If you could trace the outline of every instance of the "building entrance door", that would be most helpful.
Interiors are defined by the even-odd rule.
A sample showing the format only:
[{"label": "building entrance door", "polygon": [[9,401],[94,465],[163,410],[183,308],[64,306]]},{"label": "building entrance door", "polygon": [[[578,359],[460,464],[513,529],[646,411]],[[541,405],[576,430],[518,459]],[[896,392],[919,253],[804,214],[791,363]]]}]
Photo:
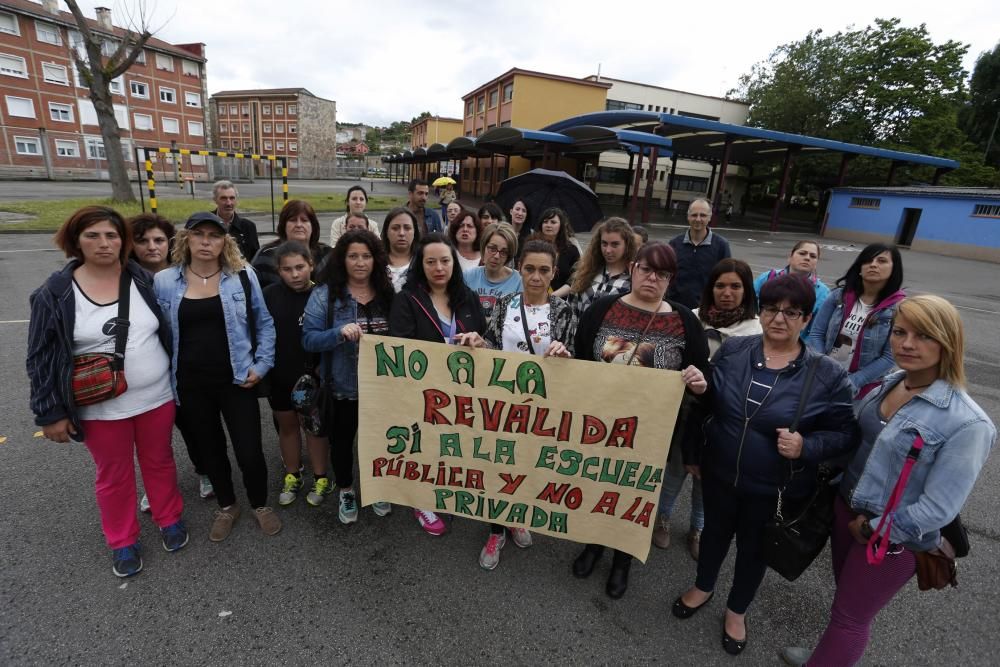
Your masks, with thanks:
[{"label": "building entrance door", "polygon": [[896,244],[900,246],[908,247],[912,244],[917,228],[922,211],[922,209],[906,208],[903,211],[903,217],[896,240]]}]

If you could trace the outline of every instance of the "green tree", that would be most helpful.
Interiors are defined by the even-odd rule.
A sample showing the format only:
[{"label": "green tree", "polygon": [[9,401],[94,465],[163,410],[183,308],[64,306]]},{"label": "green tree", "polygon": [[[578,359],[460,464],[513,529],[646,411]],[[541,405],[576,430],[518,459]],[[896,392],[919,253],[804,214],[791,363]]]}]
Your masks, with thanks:
[{"label": "green tree", "polygon": [[969,83],[969,104],[962,112],[962,125],[970,137],[984,153],[989,146],[989,155],[984,156],[991,165],[1000,166],[1000,142],[998,142],[1000,118],[1000,42],[990,51],[982,53],[977,60]]}]

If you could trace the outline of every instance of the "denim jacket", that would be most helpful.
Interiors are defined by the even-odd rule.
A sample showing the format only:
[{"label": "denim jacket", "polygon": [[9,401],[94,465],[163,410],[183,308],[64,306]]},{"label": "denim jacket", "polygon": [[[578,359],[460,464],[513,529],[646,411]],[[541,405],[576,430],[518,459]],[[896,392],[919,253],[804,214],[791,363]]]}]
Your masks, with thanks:
[{"label": "denim jacket", "polygon": [[[238,274],[223,270],[219,285],[233,376],[233,384],[244,384],[251,368],[260,379],[274,366],[276,333],[273,320],[267,307],[255,272],[250,266],[246,266],[251,286],[251,300],[257,331],[257,348],[255,358],[251,354],[251,340],[248,326],[246,297]],[[156,296],[162,311],[170,323],[173,340],[171,358],[171,383],[176,397],[177,383],[176,377],[179,349],[179,334],[178,311],[187,287],[183,267],[173,266],[154,275],[154,283]]]},{"label": "denim jacket", "polygon": [[[881,381],[895,366],[889,340],[891,327],[897,304],[905,295],[900,291],[877,304],[866,320],[860,336],[860,342],[849,369],[849,379],[856,393],[869,384]],[[835,288],[825,300],[811,325],[807,345],[824,355],[832,350],[843,325],[847,304],[853,306],[854,301],[850,295],[844,296],[844,288]]]},{"label": "denim jacket", "polygon": [[[345,325],[357,323],[358,315],[358,304],[351,296],[337,298],[332,302],[333,312],[332,328],[327,328],[327,310],[330,305],[328,285],[322,284],[316,286],[310,296],[304,312],[302,342],[305,351],[321,353],[321,361],[318,368],[320,376],[325,382],[332,382],[336,399],[358,400],[358,343],[347,340],[341,333]],[[327,373],[332,369],[332,378],[328,378]]]},{"label": "denim jacket", "polygon": [[[872,526],[877,527],[916,435],[923,436],[924,445],[906,485],[902,498],[895,512],[890,541],[918,551],[925,551],[938,547],[941,528],[950,523],[963,507],[997,437],[996,428],[984,411],[961,389],[939,379],[900,408],[870,445],[862,443],[845,472],[840,489],[841,494],[854,511],[868,515]],[[868,406],[876,409],[882,397],[904,377],[905,373],[901,371],[889,375],[879,388],[871,392],[855,406],[858,414]]]}]

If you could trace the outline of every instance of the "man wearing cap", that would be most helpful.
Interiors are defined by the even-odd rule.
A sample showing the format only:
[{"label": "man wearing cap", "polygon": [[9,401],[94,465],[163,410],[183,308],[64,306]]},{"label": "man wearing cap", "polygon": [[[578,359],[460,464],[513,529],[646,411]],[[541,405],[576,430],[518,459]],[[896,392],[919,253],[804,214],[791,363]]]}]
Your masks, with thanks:
[{"label": "man wearing cap", "polygon": [[671,279],[667,295],[670,300],[674,300],[692,309],[698,307],[703,289],[713,268],[721,260],[732,256],[728,241],[722,236],[713,232],[709,227],[713,207],[706,199],[698,198],[691,202],[688,208],[687,217],[689,228],[686,232],[671,239],[669,243],[674,250],[677,258],[677,274]]},{"label": "man wearing cap", "polygon": [[249,261],[253,259],[260,247],[255,223],[249,219],[240,217],[236,212],[238,193],[236,186],[229,180],[218,180],[213,187],[213,199],[216,205],[215,213],[226,225],[228,233],[235,239],[245,259]]},{"label": "man wearing cap", "polygon": [[415,178],[409,182],[408,187],[409,200],[407,206],[415,215],[418,222],[421,226],[420,237],[432,232],[443,233],[444,229],[441,218],[435,210],[425,208],[429,195],[430,187],[426,180]]}]

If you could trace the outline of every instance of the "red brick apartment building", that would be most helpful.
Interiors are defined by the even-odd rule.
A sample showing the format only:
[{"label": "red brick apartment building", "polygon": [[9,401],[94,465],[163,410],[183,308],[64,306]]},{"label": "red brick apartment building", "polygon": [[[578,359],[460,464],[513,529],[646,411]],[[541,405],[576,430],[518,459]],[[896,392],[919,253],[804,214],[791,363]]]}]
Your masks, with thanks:
[{"label": "red brick apartment building", "polygon": [[[88,92],[77,74],[71,51],[81,41],[72,14],[59,10],[57,0],[0,0],[0,178],[107,179],[107,163],[95,111]],[[127,163],[134,164],[134,147],[171,147],[205,150],[209,133],[204,44],[170,44],[152,37],[133,66],[112,85],[116,115],[121,132],[123,150]],[[97,19],[90,21],[90,29],[107,37],[106,53],[111,54],[127,31],[113,26],[110,9],[97,8]],[[201,180],[208,177],[205,156],[184,158],[184,169]]]}]

